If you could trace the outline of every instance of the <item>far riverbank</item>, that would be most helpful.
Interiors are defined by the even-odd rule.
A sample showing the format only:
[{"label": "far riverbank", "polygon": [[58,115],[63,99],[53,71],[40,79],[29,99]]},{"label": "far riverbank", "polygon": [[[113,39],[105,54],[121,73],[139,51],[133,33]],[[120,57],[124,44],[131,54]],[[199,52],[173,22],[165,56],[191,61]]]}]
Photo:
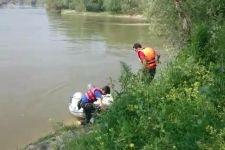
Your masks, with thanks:
[{"label": "far riverbank", "polygon": [[107,12],[78,12],[74,10],[64,9],[66,10],[61,10],[61,14],[64,15],[76,15],[91,16],[98,16],[107,17],[122,18],[127,18],[140,20],[147,21],[146,17],[145,17],[142,15],[128,15],[118,14],[114,14]]}]

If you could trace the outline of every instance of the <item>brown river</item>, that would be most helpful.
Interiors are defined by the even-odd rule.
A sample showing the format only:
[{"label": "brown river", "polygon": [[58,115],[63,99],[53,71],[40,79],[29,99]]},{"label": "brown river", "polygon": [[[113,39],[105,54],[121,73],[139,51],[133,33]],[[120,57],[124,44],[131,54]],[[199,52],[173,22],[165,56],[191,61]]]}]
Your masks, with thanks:
[{"label": "brown river", "polygon": [[[5,150],[20,149],[26,144],[36,140],[41,137],[44,136],[52,130],[52,120],[57,121],[65,121],[74,118],[68,111],[68,101],[70,96],[76,91],[80,91],[84,92],[89,82],[98,86],[109,83],[109,76],[116,81],[121,73],[120,61],[126,62],[135,72],[140,68],[140,64],[132,48],[134,42],[138,41],[145,45],[160,49],[161,44],[159,39],[149,40],[151,35],[147,32],[149,27],[143,21],[126,18],[100,17],[76,15],[62,15],[50,14],[43,8],[28,8],[0,9],[0,149]],[[161,49],[160,53],[165,53]]]}]

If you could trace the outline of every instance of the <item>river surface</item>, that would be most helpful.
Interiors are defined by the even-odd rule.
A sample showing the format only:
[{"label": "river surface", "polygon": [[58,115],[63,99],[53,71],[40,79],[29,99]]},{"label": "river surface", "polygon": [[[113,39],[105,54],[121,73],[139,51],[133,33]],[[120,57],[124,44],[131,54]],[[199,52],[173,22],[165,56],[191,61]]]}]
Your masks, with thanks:
[{"label": "river surface", "polygon": [[73,118],[68,111],[68,101],[70,96],[76,91],[80,91],[84,92],[89,82],[98,86],[102,86],[109,83],[109,76],[115,80],[119,77],[121,68],[120,61],[124,61],[135,71],[141,66],[132,48],[134,42],[138,41],[144,45],[148,45],[160,49],[161,43],[157,39],[149,41],[151,34],[148,34],[148,26],[139,20],[135,20],[122,18],[102,17],[75,15],[56,15],[48,14],[43,8],[15,8],[13,9],[0,9],[0,149],[5,150],[10,150],[20,148],[29,143],[36,140],[51,131],[53,122],[58,121],[64,121]]}]

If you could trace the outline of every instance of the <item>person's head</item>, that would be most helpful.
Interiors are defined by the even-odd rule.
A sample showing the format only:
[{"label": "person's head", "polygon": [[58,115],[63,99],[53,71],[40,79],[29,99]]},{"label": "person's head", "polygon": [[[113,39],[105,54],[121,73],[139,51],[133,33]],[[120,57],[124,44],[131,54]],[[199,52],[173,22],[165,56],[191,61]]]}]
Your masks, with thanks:
[{"label": "person's head", "polygon": [[142,45],[140,43],[136,43],[133,45],[133,49],[137,50],[138,49],[142,48]]},{"label": "person's head", "polygon": [[105,95],[106,94],[110,94],[110,87],[108,86],[104,86],[102,89]]}]

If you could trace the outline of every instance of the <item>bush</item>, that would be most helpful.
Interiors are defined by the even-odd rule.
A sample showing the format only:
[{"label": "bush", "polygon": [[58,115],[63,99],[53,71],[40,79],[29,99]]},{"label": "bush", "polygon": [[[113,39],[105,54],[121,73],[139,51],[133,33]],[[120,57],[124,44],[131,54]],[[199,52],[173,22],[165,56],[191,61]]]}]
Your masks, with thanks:
[{"label": "bush", "polygon": [[47,9],[50,10],[54,10],[59,11],[64,8],[63,1],[59,0],[47,0]]},{"label": "bush", "polygon": [[143,0],[139,1],[139,0],[99,0],[47,0],[48,9],[58,10],[65,9],[74,9],[78,11],[95,11],[93,12],[105,11],[105,10],[110,12],[115,13],[133,14],[142,13],[141,6]]},{"label": "bush", "polygon": [[210,148],[214,148],[219,149],[225,146],[223,140],[225,131],[224,126],[224,113],[221,115],[214,105],[214,104],[207,100],[205,93],[200,90],[204,87],[213,85],[215,81],[213,78],[214,74],[212,72],[208,71],[206,67],[197,61],[190,55],[188,48],[181,53],[180,53],[175,61],[169,65],[167,71],[164,72],[159,80],[153,80],[152,84],[146,84],[142,79],[141,73],[135,74],[132,73],[127,65],[123,64],[123,72],[120,80],[122,89],[115,98],[115,102],[109,110],[109,111],[102,116],[98,122],[99,123],[95,130],[86,137],[79,139],[74,139],[74,141],[69,144],[69,147],[74,146],[84,149],[92,147],[92,149],[197,149],[201,148],[205,149]]},{"label": "bush", "polygon": [[103,5],[104,8],[108,11],[116,13],[120,13],[121,11],[121,0],[104,0]]},{"label": "bush", "polygon": [[137,14],[142,13],[142,8],[141,8],[143,1],[144,0],[104,0],[103,5],[106,11],[109,11],[113,13],[118,13],[129,14],[134,15],[132,14]]},{"label": "bush", "polygon": [[[147,77],[142,74],[142,72],[132,73],[130,68],[126,64],[122,63],[122,72],[120,80],[121,85],[121,89],[114,97],[115,101],[108,111],[98,118],[93,130],[79,138],[75,138],[72,142],[66,143],[66,149],[144,149],[221,149],[225,148],[225,108],[224,110],[225,102],[225,69],[224,65],[225,57],[225,46],[224,42],[225,36],[225,22],[221,19],[224,15],[224,11],[221,6],[225,6],[223,1],[219,0],[213,1],[180,1],[183,2],[179,9],[174,9],[173,3],[162,3],[158,8],[162,8],[163,12],[158,17],[165,13],[165,17],[171,16],[174,18],[168,18],[162,26],[163,28],[171,26],[168,30],[177,28],[177,31],[181,36],[179,28],[179,17],[175,15],[179,11],[187,13],[190,17],[192,24],[192,29],[186,45],[179,52],[172,62],[167,66],[158,79],[154,79],[150,85],[147,81]],[[115,12],[123,12],[122,7],[129,7],[121,4],[125,1],[110,0],[106,0],[103,5],[109,10]],[[158,1],[153,1],[147,6],[154,6],[160,2],[166,2],[163,0]],[[173,20],[175,21],[175,26],[168,23]],[[206,6],[200,9],[199,6]]]},{"label": "bush", "polygon": [[74,9],[79,12],[80,11],[86,11],[86,9],[85,4],[83,0],[72,0],[72,1],[69,6],[70,6],[71,9]]},{"label": "bush", "polygon": [[92,2],[94,1],[87,1],[85,5],[86,6],[86,10],[88,11],[99,12],[97,11],[102,11],[103,9],[103,7],[102,4],[103,6],[102,2],[98,1],[100,2],[96,1]]}]

